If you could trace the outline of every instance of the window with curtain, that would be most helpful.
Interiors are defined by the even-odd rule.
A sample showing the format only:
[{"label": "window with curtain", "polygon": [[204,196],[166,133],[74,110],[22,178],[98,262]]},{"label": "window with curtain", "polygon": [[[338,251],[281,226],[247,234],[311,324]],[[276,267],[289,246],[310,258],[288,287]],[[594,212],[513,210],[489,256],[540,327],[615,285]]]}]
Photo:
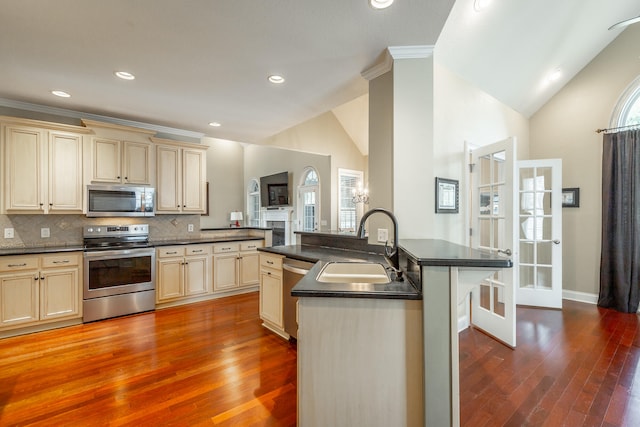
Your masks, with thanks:
[{"label": "window with curtain", "polygon": [[256,227],[260,227],[260,189],[258,181],[256,179],[252,179],[247,188],[247,217],[249,226]]},{"label": "window with curtain", "polygon": [[353,196],[358,188],[362,188],[363,172],[359,171],[343,169],[339,169],[338,174],[339,195],[338,206],[338,223],[339,231],[355,231],[358,225],[357,210],[356,203],[353,202]]},{"label": "window with curtain", "polygon": [[611,122],[613,128],[606,132],[603,137],[602,182],[602,239],[600,273],[600,287],[598,301],[598,306],[612,308],[623,312],[636,313],[640,304],[640,77],[638,77],[624,93],[617,105]]},{"label": "window with curtain", "polygon": [[320,219],[319,200],[319,192],[320,184],[318,175],[316,171],[313,167],[307,167],[303,172],[299,189],[298,203],[300,216],[300,224],[302,231],[317,231]]}]

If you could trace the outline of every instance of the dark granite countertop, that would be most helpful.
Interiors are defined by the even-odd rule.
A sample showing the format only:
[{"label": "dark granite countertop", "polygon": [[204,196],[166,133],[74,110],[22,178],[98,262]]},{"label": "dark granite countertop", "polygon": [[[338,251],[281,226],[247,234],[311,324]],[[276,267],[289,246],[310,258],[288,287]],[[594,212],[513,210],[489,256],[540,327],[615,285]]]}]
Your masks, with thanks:
[{"label": "dark granite countertop", "polygon": [[513,266],[511,259],[496,255],[489,251],[470,248],[465,246],[452,243],[444,240],[432,239],[400,239],[399,244],[400,248],[417,262],[420,266],[449,266],[466,267],[509,268]]},{"label": "dark granite countertop", "polygon": [[388,265],[384,257],[377,253],[310,245],[289,245],[261,248],[257,250],[282,255],[289,258],[315,263],[314,267],[293,287],[291,295],[301,297],[328,297],[351,298],[400,299],[421,299],[421,293],[408,281],[392,281],[386,284],[338,283],[321,283],[315,279],[326,263],[333,262],[342,262],[346,261],[357,262],[369,262],[380,263],[386,266]]},{"label": "dark granite countertop", "polygon": [[83,245],[79,244],[80,245],[56,246],[50,246],[28,247],[4,248],[0,249],[0,256],[20,255],[33,254],[41,254],[63,252],[83,251],[84,249]]}]

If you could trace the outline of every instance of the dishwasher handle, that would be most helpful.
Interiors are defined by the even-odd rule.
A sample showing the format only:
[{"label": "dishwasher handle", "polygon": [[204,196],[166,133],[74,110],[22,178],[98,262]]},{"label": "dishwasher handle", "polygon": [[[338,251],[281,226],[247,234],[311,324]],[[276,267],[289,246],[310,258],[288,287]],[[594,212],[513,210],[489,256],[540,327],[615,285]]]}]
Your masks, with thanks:
[{"label": "dishwasher handle", "polygon": [[302,268],[283,263],[282,268],[286,271],[291,272],[296,274],[305,275],[309,272],[309,269]]}]

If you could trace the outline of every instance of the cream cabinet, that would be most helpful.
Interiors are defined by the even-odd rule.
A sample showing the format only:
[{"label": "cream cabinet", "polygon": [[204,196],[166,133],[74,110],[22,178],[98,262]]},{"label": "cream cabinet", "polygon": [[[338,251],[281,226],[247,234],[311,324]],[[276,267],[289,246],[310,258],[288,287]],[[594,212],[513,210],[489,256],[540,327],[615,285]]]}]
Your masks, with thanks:
[{"label": "cream cabinet", "polygon": [[250,240],[237,242],[217,243],[213,245],[214,275],[214,292],[226,291],[254,286],[259,283],[259,255],[256,248],[264,246],[263,240]]},{"label": "cream cabinet", "polygon": [[263,321],[264,326],[282,336],[286,336],[284,330],[283,305],[282,256],[273,254],[259,253],[260,271],[260,293],[259,304],[260,316]]},{"label": "cream cabinet", "polygon": [[152,143],[146,143],[125,141],[101,138],[93,138],[92,143],[92,176],[91,181],[98,183],[130,184],[149,185],[151,182],[151,169],[152,147]]},{"label": "cream cabinet", "polygon": [[156,169],[157,173],[156,184],[156,214],[183,213],[194,214],[206,212],[206,147],[195,144],[178,143],[156,138],[151,138],[156,144]]},{"label": "cream cabinet", "polygon": [[60,254],[12,256],[0,258],[0,330],[4,330],[37,325],[57,320],[64,320],[81,318],[81,266],[82,252],[70,252]]},{"label": "cream cabinet", "polygon": [[210,265],[211,250],[209,245],[190,245],[186,246],[170,246],[157,248],[157,272],[156,299],[158,303],[184,299],[210,293],[211,286]]},{"label": "cream cabinet", "polygon": [[5,204],[7,213],[81,213],[83,208],[83,135],[65,131],[9,124],[3,126],[5,178]]}]

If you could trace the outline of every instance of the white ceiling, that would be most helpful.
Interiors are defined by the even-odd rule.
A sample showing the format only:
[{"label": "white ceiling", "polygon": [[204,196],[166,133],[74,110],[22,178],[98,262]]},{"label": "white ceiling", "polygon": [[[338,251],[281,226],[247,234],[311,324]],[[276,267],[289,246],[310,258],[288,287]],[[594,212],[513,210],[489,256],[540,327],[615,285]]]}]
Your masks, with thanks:
[{"label": "white ceiling", "polygon": [[[332,109],[361,150],[366,154],[366,130],[356,123],[366,119],[366,94],[369,86],[359,73],[376,63],[387,46],[434,45],[437,39],[436,57],[444,66],[523,114],[530,116],[622,30],[606,31],[611,24],[639,13],[638,0],[495,0],[482,12],[473,11],[474,0],[458,0],[452,10],[453,0],[399,0],[384,12],[371,9],[365,0],[175,0],[0,0],[0,101],[18,101],[155,124],[192,131],[214,137],[254,143]],[[542,88],[545,74],[558,67],[564,71],[561,81]],[[133,81],[122,81],[113,76],[115,70],[128,70],[138,77]],[[283,74],[288,81],[278,87],[268,83],[267,76],[274,73]],[[49,94],[56,88],[72,93],[72,98],[62,99]],[[223,124],[218,129],[207,126],[212,120]]]}]

